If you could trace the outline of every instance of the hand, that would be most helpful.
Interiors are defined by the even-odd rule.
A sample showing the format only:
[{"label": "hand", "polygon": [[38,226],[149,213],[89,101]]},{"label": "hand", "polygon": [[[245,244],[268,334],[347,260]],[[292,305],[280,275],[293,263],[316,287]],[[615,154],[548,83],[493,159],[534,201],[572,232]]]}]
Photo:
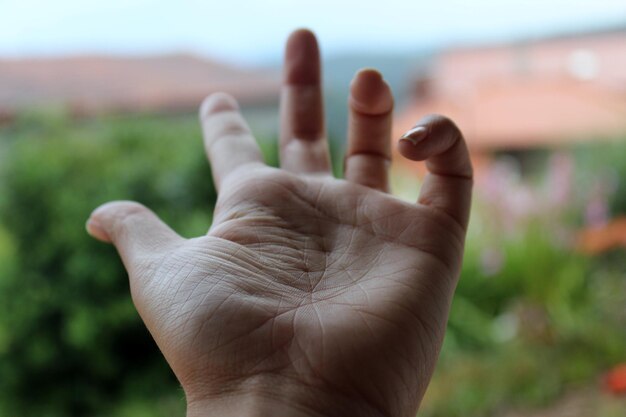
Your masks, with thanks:
[{"label": "hand", "polygon": [[312,33],[302,30],[293,33],[287,43],[281,109],[280,170],[264,165],[259,149],[231,96],[217,93],[204,100],[200,113],[206,150],[219,192],[214,221],[207,235],[183,240],[144,206],[129,202],[111,202],[95,210],[86,226],[92,235],[115,245],[129,273],[132,297],[141,316],[186,392],[189,416],[214,416],[414,416],[430,379],[443,338],[450,303],[459,275],[471,195],[472,171],[463,137],[453,123],[439,116],[426,117],[398,144],[400,153],[411,160],[426,160],[428,170],[417,205],[402,202],[387,193],[393,99],[389,87],[375,70],[359,71],[351,85],[348,146],[344,180],[333,178],[324,131],[318,46]]}]

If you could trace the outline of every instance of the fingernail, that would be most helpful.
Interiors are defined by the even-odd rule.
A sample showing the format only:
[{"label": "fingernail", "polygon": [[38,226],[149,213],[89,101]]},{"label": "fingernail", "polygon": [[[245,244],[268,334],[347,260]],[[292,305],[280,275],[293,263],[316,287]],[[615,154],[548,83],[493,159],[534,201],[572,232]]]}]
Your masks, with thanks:
[{"label": "fingernail", "polygon": [[405,140],[410,142],[414,145],[417,145],[421,141],[427,136],[427,129],[422,126],[418,126],[411,129],[404,134],[399,140]]},{"label": "fingernail", "polygon": [[86,229],[89,235],[99,240],[106,242],[110,242],[110,238],[101,225],[97,220],[90,218],[86,224]]}]

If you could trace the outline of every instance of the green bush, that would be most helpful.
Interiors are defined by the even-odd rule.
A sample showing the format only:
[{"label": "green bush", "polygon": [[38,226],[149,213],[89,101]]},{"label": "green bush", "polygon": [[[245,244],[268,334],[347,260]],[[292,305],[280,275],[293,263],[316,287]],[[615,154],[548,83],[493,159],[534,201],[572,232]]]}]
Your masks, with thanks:
[{"label": "green bush", "polygon": [[[620,190],[626,182],[626,161],[615,156],[618,149],[626,149],[624,143],[587,145],[575,153],[574,192],[560,212],[532,214],[523,227],[512,234],[487,225],[499,224],[492,210],[483,210],[484,201],[477,201],[468,238],[462,274],[452,306],[447,334],[439,363],[420,415],[424,417],[465,417],[503,414],[512,407],[529,408],[545,406],[569,390],[586,389],[601,389],[599,382],[603,373],[626,360],[626,314],[626,286],[624,280],[626,261],[623,247],[602,255],[586,255],[576,248],[576,233],[581,229],[588,198],[598,192],[587,188],[595,185],[602,192],[608,190],[606,172],[612,173],[610,186]],[[612,216],[625,214],[621,194],[611,193],[600,196]],[[495,268],[486,261],[497,257]]]},{"label": "green bush", "polygon": [[210,225],[212,209],[216,196],[194,116],[165,120],[146,118],[90,121],[71,127],[59,120],[37,119],[2,133],[2,141],[6,151],[1,173],[0,282],[0,415],[76,416],[95,415],[114,415],[127,409],[138,410],[141,404],[157,404],[165,397],[175,397],[178,410],[182,408],[182,395],[175,380],[134,309],[129,296],[126,274],[113,248],[93,240],[84,232],[84,223],[93,208],[113,198],[138,200],[149,206],[181,233],[191,235],[204,233]]},{"label": "green bush", "polygon": [[547,231],[530,228],[514,240],[502,240],[500,248],[505,256],[501,269],[493,275],[486,275],[481,268],[481,241],[474,238],[469,241],[462,275],[452,306],[447,335],[435,376],[427,394],[421,416],[460,417],[494,415],[513,406],[524,408],[545,406],[570,388],[597,386],[598,377],[608,369],[626,359],[626,334],[622,331],[626,326],[626,316],[622,313],[626,295],[623,277],[624,259],[609,261],[604,257],[593,259],[567,248],[555,245]]},{"label": "green bush", "polygon": [[[113,199],[132,199],[146,204],[183,236],[197,236],[208,229],[216,196],[195,116],[108,118],[69,123],[61,111],[47,115],[25,114],[14,126],[0,130],[0,416],[168,416],[184,414],[183,394],[131,303],[125,271],[112,247],[92,240],[84,231],[84,223],[94,207]],[[624,260],[622,251],[595,258],[582,256],[565,245],[556,244],[546,223],[568,220],[552,217],[527,228],[514,237],[488,236],[481,230],[470,232],[462,277],[452,308],[449,329],[436,375],[425,400],[421,416],[485,416],[514,405],[543,405],[571,385],[588,383],[609,366],[626,359]],[[592,176],[606,168],[617,180],[616,189],[621,190],[626,182],[626,169],[616,145],[583,148],[577,155],[577,184],[593,184]],[[483,262],[487,243],[504,256],[498,269],[487,274]],[[614,194],[609,202],[613,214],[624,213],[623,192]],[[274,142],[261,142],[268,163],[277,163]],[[340,172],[341,152],[333,152],[336,172]],[[472,223],[480,225],[481,210],[478,206]],[[332,142],[335,151],[342,145]]]},{"label": "green bush", "polygon": [[580,189],[598,193],[607,198],[610,212],[613,216],[626,216],[626,161],[624,157],[626,153],[626,137],[622,136],[612,141],[596,143],[592,142],[578,146],[575,150],[577,174],[576,182]]}]

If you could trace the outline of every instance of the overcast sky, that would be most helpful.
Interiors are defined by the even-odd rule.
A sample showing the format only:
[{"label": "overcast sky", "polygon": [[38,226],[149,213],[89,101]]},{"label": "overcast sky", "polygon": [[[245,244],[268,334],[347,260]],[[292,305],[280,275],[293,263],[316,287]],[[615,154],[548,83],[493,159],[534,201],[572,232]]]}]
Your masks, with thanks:
[{"label": "overcast sky", "polygon": [[380,1],[332,0],[189,0],[167,1],[132,0],[0,0],[0,57],[89,53],[150,54],[168,52],[191,52],[239,63],[261,64],[278,60],[284,39],[293,28],[306,26],[316,31],[321,39],[323,51],[326,55],[350,51],[401,51],[466,42],[491,41],[626,23],[626,0],[384,0]]}]

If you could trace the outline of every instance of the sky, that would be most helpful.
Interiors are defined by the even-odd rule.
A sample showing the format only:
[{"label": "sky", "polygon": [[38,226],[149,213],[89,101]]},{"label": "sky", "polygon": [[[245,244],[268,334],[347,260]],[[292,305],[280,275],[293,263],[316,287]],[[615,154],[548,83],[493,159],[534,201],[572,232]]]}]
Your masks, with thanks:
[{"label": "sky", "polygon": [[265,64],[279,60],[284,40],[290,31],[299,27],[311,27],[319,36],[325,56],[350,52],[398,52],[453,45],[461,43],[494,42],[510,39],[531,37],[560,32],[581,30],[621,24],[626,26],[626,0],[412,0],[359,1],[355,0],[221,0],[180,0],[176,1],[134,0],[0,0],[0,57],[67,55],[91,53],[146,55],[177,52],[192,53],[240,64]]}]

